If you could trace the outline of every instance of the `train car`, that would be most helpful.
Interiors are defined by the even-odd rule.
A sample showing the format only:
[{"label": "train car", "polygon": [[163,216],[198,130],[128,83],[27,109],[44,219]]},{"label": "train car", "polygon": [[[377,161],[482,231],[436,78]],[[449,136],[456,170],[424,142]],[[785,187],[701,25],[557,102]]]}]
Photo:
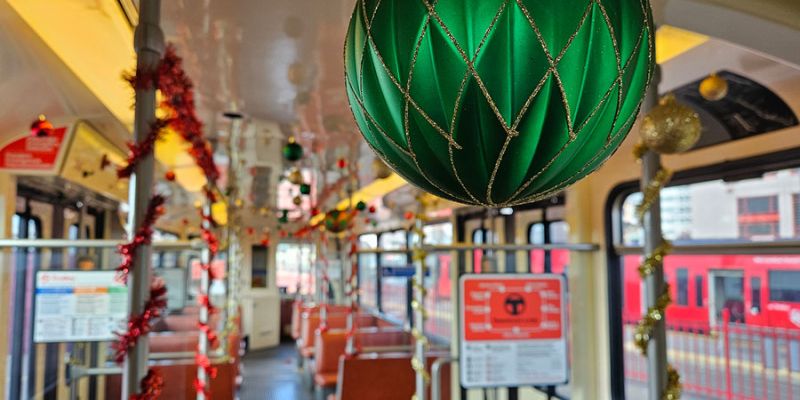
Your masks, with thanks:
[{"label": "train car", "polygon": [[792,400],[800,397],[800,5],[789,0],[421,0],[202,0],[0,0],[0,309],[0,398],[12,400],[44,399],[529,400]]}]

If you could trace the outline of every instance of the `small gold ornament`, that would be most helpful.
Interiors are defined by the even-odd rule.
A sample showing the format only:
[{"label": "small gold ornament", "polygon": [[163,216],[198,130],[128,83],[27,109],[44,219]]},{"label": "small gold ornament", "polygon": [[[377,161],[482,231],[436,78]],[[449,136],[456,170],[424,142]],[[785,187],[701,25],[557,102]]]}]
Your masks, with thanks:
[{"label": "small gold ornament", "polygon": [[391,176],[392,172],[390,168],[382,161],[376,157],[372,163],[372,167],[374,171],[376,179],[385,179]]},{"label": "small gold ornament", "polygon": [[293,168],[289,173],[287,179],[288,177],[289,182],[296,185],[302,184],[304,179],[302,174],[301,171],[297,168]]},{"label": "small gold ornament", "polygon": [[702,128],[698,114],[688,107],[677,102],[673,94],[668,94],[661,99],[658,106],[652,109],[643,119],[640,131],[640,135],[646,147],[661,154],[674,154],[689,150],[696,144],[700,137]]},{"label": "small gold ornament", "polygon": [[699,92],[703,98],[709,101],[718,101],[726,97],[729,90],[729,86],[727,80],[715,74],[711,74],[700,83],[699,88]]},{"label": "small gold ornament", "polygon": [[292,201],[294,205],[299,206],[302,204],[302,197],[298,195],[293,197]]}]

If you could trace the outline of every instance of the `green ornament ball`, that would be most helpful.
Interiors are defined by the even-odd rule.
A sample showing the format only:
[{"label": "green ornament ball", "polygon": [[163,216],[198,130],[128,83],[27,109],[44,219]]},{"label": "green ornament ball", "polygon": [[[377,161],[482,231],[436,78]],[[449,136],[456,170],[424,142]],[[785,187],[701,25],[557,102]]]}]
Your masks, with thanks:
[{"label": "green ornament ball", "polygon": [[366,203],[363,201],[359,201],[359,203],[358,201],[355,207],[357,211],[364,211],[367,207]]},{"label": "green ornament ball", "polygon": [[298,143],[291,137],[290,137],[288,142],[284,146],[282,150],[284,158],[288,161],[293,162],[297,161],[301,159],[303,155],[303,147]]},{"label": "green ornament ball", "polygon": [[654,68],[654,31],[649,2],[626,0],[438,0],[359,0],[356,4],[345,43],[345,79],[350,106],[361,133],[379,157],[410,182],[435,195],[462,203],[494,207],[526,203],[552,196],[598,168],[620,146],[634,122]]},{"label": "green ornament ball", "polygon": [[311,187],[309,184],[303,183],[299,185],[299,190],[302,195],[309,195],[311,191]]}]

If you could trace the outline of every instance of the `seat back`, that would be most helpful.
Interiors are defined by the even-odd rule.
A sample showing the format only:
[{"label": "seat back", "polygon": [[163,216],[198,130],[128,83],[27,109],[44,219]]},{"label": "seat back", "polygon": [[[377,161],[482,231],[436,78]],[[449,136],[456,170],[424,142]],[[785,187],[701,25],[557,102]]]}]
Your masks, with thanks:
[{"label": "seat back", "polygon": [[344,354],[347,340],[347,335],[345,330],[329,330],[325,332],[317,331],[315,339],[315,350],[314,354],[315,360],[315,372],[319,374],[334,373],[337,371],[339,357]]},{"label": "seat back", "polygon": [[[362,399],[381,400],[405,400],[411,397],[415,391],[415,374],[411,366],[411,353],[366,353],[353,357],[348,358],[341,356],[339,362],[339,374],[336,397],[337,400],[358,400]],[[441,370],[442,400],[449,400],[451,396],[450,389],[450,365],[444,365]],[[426,359],[426,365],[429,373],[432,363],[437,359],[448,354],[435,352],[428,355]],[[427,394],[430,398],[430,388]]]}]

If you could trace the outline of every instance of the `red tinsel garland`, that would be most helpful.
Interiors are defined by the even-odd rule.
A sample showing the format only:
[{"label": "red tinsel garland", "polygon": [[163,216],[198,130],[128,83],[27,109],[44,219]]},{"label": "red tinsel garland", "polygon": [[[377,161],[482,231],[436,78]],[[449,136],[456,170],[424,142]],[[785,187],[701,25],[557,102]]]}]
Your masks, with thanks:
[{"label": "red tinsel garland", "polygon": [[159,371],[154,368],[149,368],[147,373],[140,383],[140,393],[130,395],[130,400],[156,400],[160,395],[164,385],[164,380]]},{"label": "red tinsel garland", "polygon": [[167,290],[162,281],[155,281],[151,287],[149,297],[144,306],[142,314],[130,316],[127,325],[127,331],[123,333],[117,333],[118,340],[111,345],[115,352],[114,357],[115,362],[122,363],[127,356],[130,350],[134,348],[138,339],[143,336],[148,334],[151,329],[150,323],[155,319],[161,316],[162,311],[167,305],[167,300],[166,296]]},{"label": "red tinsel garland", "polygon": [[150,130],[144,141],[138,143],[132,142],[127,144],[129,150],[127,164],[117,169],[117,175],[119,179],[128,178],[132,175],[137,164],[147,155],[152,154],[155,146],[155,142],[159,139],[164,128],[169,125],[170,121],[165,119],[157,119],[150,125]]},{"label": "red tinsel garland", "polygon": [[157,194],[152,196],[149,202],[142,224],[131,241],[118,247],[118,252],[122,257],[122,261],[116,270],[121,281],[127,283],[128,276],[133,266],[135,254],[138,248],[151,242],[153,231],[153,227],[159,216],[163,215],[164,211],[163,205],[167,199],[164,196]]}]

